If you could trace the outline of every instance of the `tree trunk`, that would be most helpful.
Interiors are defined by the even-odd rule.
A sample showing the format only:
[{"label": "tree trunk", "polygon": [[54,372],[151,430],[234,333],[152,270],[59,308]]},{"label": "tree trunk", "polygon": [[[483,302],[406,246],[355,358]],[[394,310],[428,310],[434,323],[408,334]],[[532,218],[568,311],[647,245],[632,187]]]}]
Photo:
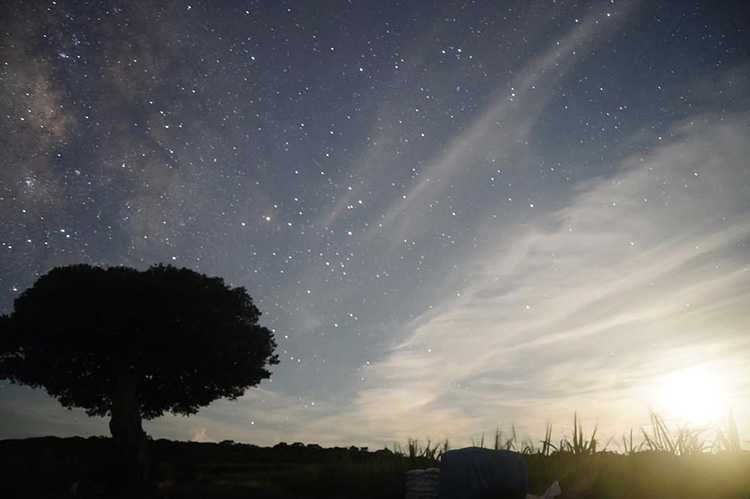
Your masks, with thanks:
[{"label": "tree trunk", "polygon": [[145,434],[142,428],[142,421],[137,400],[137,378],[130,369],[124,368],[119,370],[115,388],[112,399],[111,418],[109,425],[117,453],[117,468],[116,472],[118,484],[134,496],[141,496],[145,492],[149,482],[149,469]]}]

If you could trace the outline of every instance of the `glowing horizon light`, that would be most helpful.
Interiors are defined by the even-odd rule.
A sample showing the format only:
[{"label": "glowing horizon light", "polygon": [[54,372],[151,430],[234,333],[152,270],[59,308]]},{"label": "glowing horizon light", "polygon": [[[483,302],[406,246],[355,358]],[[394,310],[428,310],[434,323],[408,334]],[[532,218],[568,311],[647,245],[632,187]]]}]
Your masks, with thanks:
[{"label": "glowing horizon light", "polygon": [[666,419],[678,419],[690,424],[705,426],[719,425],[725,421],[731,408],[729,401],[729,382],[714,369],[704,365],[698,365],[676,370],[666,374],[655,383],[653,397],[653,408]]}]

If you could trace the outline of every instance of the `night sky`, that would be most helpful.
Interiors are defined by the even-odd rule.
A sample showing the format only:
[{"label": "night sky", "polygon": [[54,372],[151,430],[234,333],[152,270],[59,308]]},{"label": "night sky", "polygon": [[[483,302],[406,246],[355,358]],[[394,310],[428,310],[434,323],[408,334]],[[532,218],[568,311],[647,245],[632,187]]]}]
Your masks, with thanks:
[{"label": "night sky", "polygon": [[[575,410],[588,428],[610,437],[646,424],[652,407],[672,424],[724,425],[732,406],[743,438],[750,436],[750,7],[744,1],[341,1],[103,2],[14,0],[0,10],[0,313],[10,313],[14,298],[52,267],[76,263],[146,267],[159,262],[191,268],[246,288],[263,314],[261,323],[275,331],[281,361],[271,377],[236,402],[218,401],[191,418],[167,416],[145,425],[154,438],[242,441],[271,446],[279,441],[380,447],[411,438],[449,439],[456,446],[514,424],[520,436],[542,437],[547,420],[560,435],[569,432]],[[108,434],[107,421],[64,409],[42,391],[0,383],[0,438]]]}]

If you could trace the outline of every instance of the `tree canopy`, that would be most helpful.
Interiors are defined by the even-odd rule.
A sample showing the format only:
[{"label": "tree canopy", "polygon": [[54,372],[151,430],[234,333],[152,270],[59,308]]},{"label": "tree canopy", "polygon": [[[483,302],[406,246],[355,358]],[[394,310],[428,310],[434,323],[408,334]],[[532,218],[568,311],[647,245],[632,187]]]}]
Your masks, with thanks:
[{"label": "tree canopy", "polygon": [[273,333],[257,323],[261,314],[243,287],[228,287],[221,278],[208,276],[188,269],[157,265],[143,271],[125,267],[104,268],[81,264],[56,268],[41,277],[15,300],[12,314],[0,317],[0,379],[7,379],[14,383],[43,388],[65,407],[82,407],[90,415],[104,416],[113,413],[113,403],[127,378],[141,418],[152,419],[167,412],[189,415],[219,398],[235,399],[270,375],[268,365],[279,363]]}]

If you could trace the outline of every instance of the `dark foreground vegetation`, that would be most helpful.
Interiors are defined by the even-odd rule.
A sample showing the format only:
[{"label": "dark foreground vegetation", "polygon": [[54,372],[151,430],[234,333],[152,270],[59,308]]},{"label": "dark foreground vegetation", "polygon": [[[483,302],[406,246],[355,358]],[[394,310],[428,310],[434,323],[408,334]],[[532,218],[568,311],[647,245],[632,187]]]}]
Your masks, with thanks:
[{"label": "dark foreground vegetation", "polygon": [[[405,498],[404,476],[408,469],[439,467],[442,447],[423,446],[414,440],[404,449],[369,451],[365,448],[323,448],[317,445],[283,443],[267,448],[231,442],[203,443],[156,440],[150,442],[152,475],[157,481],[152,497],[175,498],[213,497],[218,498]],[[562,498],[750,498],[750,453],[746,451],[694,449],[681,455],[678,448],[659,448],[655,442],[619,453],[595,450],[594,440],[583,440],[579,434],[576,440],[521,449],[528,467],[531,493],[540,494],[556,479],[563,489]],[[116,491],[117,471],[111,460],[113,445],[111,438],[43,438],[0,441],[0,497],[120,497]],[[496,434],[494,447],[515,447],[516,441],[498,439]]]}]

